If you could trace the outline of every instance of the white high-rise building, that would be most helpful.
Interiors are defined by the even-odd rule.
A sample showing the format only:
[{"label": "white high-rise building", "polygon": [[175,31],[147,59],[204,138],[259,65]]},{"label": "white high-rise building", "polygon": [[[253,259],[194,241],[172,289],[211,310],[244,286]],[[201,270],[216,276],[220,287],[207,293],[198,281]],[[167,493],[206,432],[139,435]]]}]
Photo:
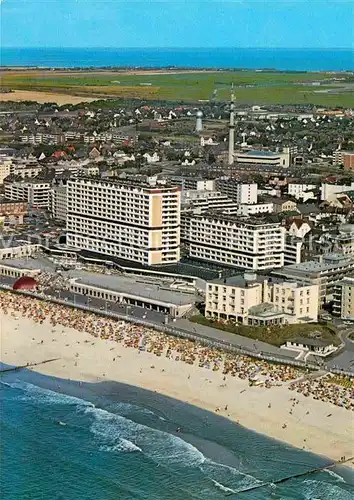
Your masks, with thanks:
[{"label": "white high-rise building", "polygon": [[256,183],[242,183],[235,180],[235,179],[224,177],[215,180],[215,189],[225,194],[239,204],[253,204],[257,203],[258,197],[258,187]]},{"label": "white high-rise building", "polygon": [[97,180],[91,179],[77,179],[67,181],[67,244],[73,247],[99,253],[148,265],[175,263],[180,260],[180,187],[157,186],[153,187],[148,184],[134,184],[130,182]]},{"label": "white high-rise building", "polygon": [[212,216],[188,214],[182,214],[181,223],[181,238],[185,243],[190,257],[244,269],[261,270],[283,267],[284,263],[285,228],[278,223],[269,223],[259,219],[243,218],[218,214]]}]

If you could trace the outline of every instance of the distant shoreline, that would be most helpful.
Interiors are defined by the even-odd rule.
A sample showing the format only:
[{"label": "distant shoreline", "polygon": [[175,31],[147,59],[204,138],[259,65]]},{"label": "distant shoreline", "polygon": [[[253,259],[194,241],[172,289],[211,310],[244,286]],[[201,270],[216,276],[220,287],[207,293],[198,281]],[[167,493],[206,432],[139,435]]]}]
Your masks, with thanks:
[{"label": "distant shoreline", "polygon": [[2,67],[13,68],[17,67],[37,69],[56,68],[102,69],[107,68],[113,69],[138,70],[145,68],[149,70],[208,71],[240,71],[269,70],[277,72],[331,72],[354,71],[354,51],[350,48],[328,49],[244,48],[108,48],[10,48],[2,47],[1,52]]},{"label": "distant shoreline", "polygon": [[20,65],[0,65],[0,71],[50,71],[55,73],[62,72],[66,72],[70,73],[74,72],[107,73],[114,73],[140,75],[164,74],[207,73],[216,73],[220,72],[231,73],[235,72],[254,73],[295,74],[346,74],[354,73],[354,70],[284,70],[273,68],[239,68],[199,67],[167,66],[163,67],[145,66],[58,66]]}]

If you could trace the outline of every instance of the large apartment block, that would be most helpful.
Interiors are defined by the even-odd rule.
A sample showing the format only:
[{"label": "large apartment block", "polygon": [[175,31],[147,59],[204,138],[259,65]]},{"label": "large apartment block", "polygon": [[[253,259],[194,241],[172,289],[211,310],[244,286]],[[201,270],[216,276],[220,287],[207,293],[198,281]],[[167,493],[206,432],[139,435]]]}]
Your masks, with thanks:
[{"label": "large apartment block", "polygon": [[206,300],[205,313],[207,317],[221,319],[231,320],[248,325],[265,325],[291,323],[298,323],[317,322],[319,305],[318,300],[318,286],[310,283],[301,283],[273,278],[268,276],[260,276],[250,273],[245,273],[244,276],[235,276],[222,280],[215,280],[206,284]]},{"label": "large apartment block", "polygon": [[67,244],[70,246],[148,265],[166,264],[178,262],[180,258],[180,187],[157,186],[153,187],[148,184],[135,184],[118,181],[107,181],[88,179],[68,180],[67,189]]},{"label": "large apartment block", "polygon": [[38,179],[28,179],[30,180],[12,181],[4,181],[5,193],[5,197],[9,200],[17,201],[20,200],[26,200],[30,207],[34,207],[48,209],[50,205],[50,199],[51,183],[47,181]]},{"label": "large apartment block", "polygon": [[282,267],[284,263],[285,228],[278,223],[271,223],[263,221],[261,219],[241,218],[216,214],[212,216],[203,215],[183,214],[181,221],[181,236],[190,257],[229,266],[253,270],[263,270]]},{"label": "large apartment block", "polygon": [[256,204],[258,197],[258,187],[256,183],[243,183],[239,182],[234,179],[230,178],[220,178],[215,180],[215,189],[225,194],[234,201],[239,204]]}]

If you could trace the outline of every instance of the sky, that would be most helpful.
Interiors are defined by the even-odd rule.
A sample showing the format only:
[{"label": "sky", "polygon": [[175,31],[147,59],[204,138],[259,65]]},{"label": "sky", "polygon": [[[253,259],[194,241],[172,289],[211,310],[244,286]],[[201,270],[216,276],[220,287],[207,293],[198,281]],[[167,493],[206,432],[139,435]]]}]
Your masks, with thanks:
[{"label": "sky", "polygon": [[202,0],[68,0],[0,0],[0,41],[2,47],[234,47],[297,48],[354,48],[354,0]]}]

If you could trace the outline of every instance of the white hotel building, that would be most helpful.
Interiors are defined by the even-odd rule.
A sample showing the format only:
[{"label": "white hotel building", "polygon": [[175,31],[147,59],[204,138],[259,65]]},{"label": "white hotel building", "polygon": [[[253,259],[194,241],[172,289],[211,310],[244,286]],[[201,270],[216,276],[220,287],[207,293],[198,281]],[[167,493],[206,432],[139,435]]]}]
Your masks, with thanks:
[{"label": "white hotel building", "polygon": [[77,179],[67,181],[67,245],[73,247],[149,265],[165,264],[178,262],[180,258],[180,187],[157,186],[153,187],[148,184],[133,184],[120,181],[107,181],[88,179]]},{"label": "white hotel building", "polygon": [[190,257],[229,266],[252,270],[263,270],[282,267],[284,262],[285,228],[278,223],[271,223],[256,219],[235,217],[218,214],[211,216],[203,215],[183,214],[181,221],[181,237],[185,244]]}]

